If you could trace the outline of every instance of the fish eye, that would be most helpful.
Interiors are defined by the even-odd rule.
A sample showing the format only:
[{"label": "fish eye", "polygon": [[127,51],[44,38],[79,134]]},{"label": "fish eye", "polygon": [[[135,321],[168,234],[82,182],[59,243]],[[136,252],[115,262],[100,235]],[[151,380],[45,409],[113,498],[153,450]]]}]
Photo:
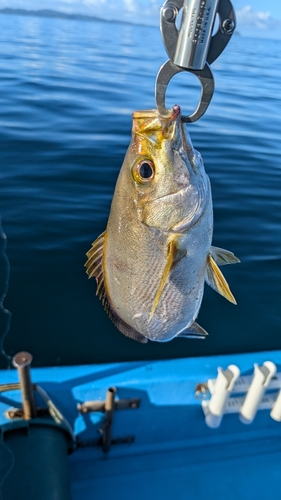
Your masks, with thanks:
[{"label": "fish eye", "polygon": [[142,160],[136,164],[133,170],[133,174],[136,181],[140,183],[145,183],[150,181],[153,179],[155,171],[153,162],[149,160]]},{"label": "fish eye", "polygon": [[140,165],[139,170],[140,176],[144,179],[149,179],[151,178],[153,174],[153,170],[151,165],[147,162],[144,162]]}]

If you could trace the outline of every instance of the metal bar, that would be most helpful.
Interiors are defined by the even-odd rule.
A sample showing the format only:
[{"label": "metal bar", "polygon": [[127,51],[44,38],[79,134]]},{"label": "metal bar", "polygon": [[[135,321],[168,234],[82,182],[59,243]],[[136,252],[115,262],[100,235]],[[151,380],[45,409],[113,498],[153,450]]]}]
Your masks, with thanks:
[{"label": "metal bar", "polygon": [[105,420],[104,424],[102,428],[102,444],[103,450],[104,452],[108,452],[110,448],[111,444],[111,432],[113,419],[114,409],[114,400],[116,392],[117,392],[115,387],[112,387],[107,390],[105,405]]},{"label": "metal bar", "polygon": [[83,403],[79,403],[77,406],[77,410],[79,411],[79,413],[83,414],[91,412],[104,412],[105,410],[105,401],[87,401]]},{"label": "metal bar", "polygon": [[13,383],[9,384],[1,384],[0,387],[0,393],[13,390],[20,390],[21,387],[19,383]]},{"label": "metal bar", "polygon": [[[87,401],[83,403],[79,403],[77,406],[78,411],[82,414],[93,412],[105,412],[105,401],[100,401]],[[140,406],[140,398],[131,398],[127,399],[122,399],[114,400],[114,410],[118,410],[135,409]]]},{"label": "metal bar", "polygon": [[[0,393],[15,390],[20,390],[21,388],[21,387],[20,383],[10,383],[8,384],[1,384],[0,387]],[[36,384],[31,384],[34,391],[36,388]]]},{"label": "metal bar", "polygon": [[23,417],[25,420],[29,420],[37,416],[37,412],[34,399],[34,393],[33,384],[31,383],[30,370],[30,365],[32,361],[32,355],[27,352],[20,352],[14,356],[13,361],[12,359],[13,366],[17,368],[19,376],[20,382],[20,386],[22,395],[23,409]]},{"label": "metal bar", "polygon": [[141,398],[130,398],[128,399],[120,399],[115,401],[115,410],[136,409],[140,406],[140,404]]}]

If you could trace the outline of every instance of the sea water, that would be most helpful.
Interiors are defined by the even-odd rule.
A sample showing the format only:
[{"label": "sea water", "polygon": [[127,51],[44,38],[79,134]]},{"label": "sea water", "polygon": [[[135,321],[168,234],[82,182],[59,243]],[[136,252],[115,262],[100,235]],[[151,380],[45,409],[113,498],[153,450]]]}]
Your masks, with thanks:
[{"label": "sea water", "polygon": [[[8,357],[21,350],[32,352],[36,366],[144,359],[154,359],[276,349],[281,349],[281,85],[281,41],[252,39],[234,35],[225,51],[212,66],[216,84],[215,95],[207,112],[198,123],[187,125],[194,145],[201,153],[212,184],[214,210],[214,245],[233,251],[241,260],[241,264],[221,268],[238,303],[235,307],[206,286],[198,322],[210,333],[205,341],[178,339],[171,342],[142,345],[123,336],[110,321],[95,294],[95,281],[87,279],[84,266],[85,254],[96,237],[105,229],[116,179],[130,140],[133,110],[155,108],[154,83],[159,66],[167,59],[158,28],[115,23],[2,15],[0,37],[0,214],[8,243],[6,251],[11,267],[9,289],[3,305],[13,315],[9,332],[3,342]],[[201,87],[194,76],[184,72],[175,77],[168,88],[167,107],[178,103],[186,115],[196,109]],[[1,321],[1,336],[5,333],[5,320]],[[7,366],[7,359],[2,357],[1,367]]]}]

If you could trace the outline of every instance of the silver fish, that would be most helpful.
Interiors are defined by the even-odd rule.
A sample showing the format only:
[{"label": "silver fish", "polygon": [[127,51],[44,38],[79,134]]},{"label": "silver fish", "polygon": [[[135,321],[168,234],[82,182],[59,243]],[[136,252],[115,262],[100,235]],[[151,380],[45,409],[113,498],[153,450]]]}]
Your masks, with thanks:
[{"label": "silver fish", "polygon": [[148,340],[164,342],[177,337],[205,338],[207,332],[195,322],[201,305],[205,281],[214,289],[230,301],[236,303],[227,283],[218,266],[239,262],[232,252],[211,246],[213,229],[213,214],[210,182],[205,172],[201,155],[194,149],[181,121],[179,106],[175,105],[164,118],[155,110],[133,112],[132,138],[117,181],[106,231],[99,236],[87,254],[88,259],[85,265],[89,277],[95,277],[97,282],[97,293],[110,317],[119,330],[125,335],[143,343]]}]

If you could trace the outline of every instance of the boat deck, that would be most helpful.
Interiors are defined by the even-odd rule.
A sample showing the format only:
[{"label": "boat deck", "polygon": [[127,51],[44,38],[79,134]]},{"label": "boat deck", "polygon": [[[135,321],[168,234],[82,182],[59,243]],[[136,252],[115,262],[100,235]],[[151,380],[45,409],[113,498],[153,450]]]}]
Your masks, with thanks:
[{"label": "boat deck", "polygon": [[[217,377],[217,368],[234,364],[239,367],[242,375],[252,374],[254,363],[260,364],[269,360],[276,364],[279,373],[281,369],[281,351],[182,359],[165,361],[117,363],[100,365],[45,368],[32,369],[32,382],[41,385],[71,425],[78,440],[78,449],[69,456],[72,500],[113,499],[153,500],[158,499],[207,499],[250,500],[260,498],[280,498],[281,484],[281,423],[271,419],[269,410],[259,410],[250,426],[243,424],[236,413],[224,415],[221,425],[214,430],[206,425],[200,401],[195,396],[195,385]],[[99,443],[101,437],[100,430],[104,424],[105,414],[101,411],[79,414],[77,405],[89,401],[104,401],[109,387],[116,387],[116,401],[140,397],[140,407],[114,410],[111,433],[113,441],[109,451],[105,453]],[[0,422],[2,429],[10,425],[4,414],[9,407],[21,407],[21,391],[10,391],[0,394]],[[15,383],[19,380],[16,370],[0,371],[0,383]],[[42,407],[42,401],[37,394],[35,403]]]}]

